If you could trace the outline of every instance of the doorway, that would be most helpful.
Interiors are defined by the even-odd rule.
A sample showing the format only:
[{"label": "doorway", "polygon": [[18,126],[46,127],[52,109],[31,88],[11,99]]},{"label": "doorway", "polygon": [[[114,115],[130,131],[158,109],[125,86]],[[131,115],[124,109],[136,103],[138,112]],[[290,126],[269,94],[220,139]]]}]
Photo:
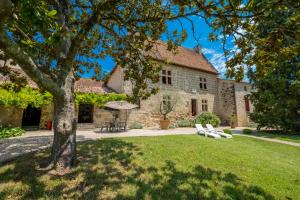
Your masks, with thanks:
[{"label": "doorway", "polygon": [[81,104],[79,105],[78,116],[78,123],[93,123],[93,105],[91,104]]},{"label": "doorway", "polygon": [[191,104],[192,116],[196,116],[197,114],[197,100],[195,99],[191,99]]},{"label": "doorway", "polygon": [[41,114],[41,109],[39,108],[35,108],[29,105],[25,110],[24,108],[22,122],[22,127],[31,126],[39,126],[40,122]]}]

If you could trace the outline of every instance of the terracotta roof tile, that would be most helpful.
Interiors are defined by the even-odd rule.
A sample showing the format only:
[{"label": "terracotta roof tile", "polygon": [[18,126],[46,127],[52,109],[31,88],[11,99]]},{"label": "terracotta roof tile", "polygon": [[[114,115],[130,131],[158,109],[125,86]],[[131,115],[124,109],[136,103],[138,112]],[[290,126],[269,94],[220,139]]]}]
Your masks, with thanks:
[{"label": "terracotta roof tile", "polygon": [[214,68],[212,64],[208,62],[208,61],[202,53],[198,53],[191,49],[189,49],[179,46],[176,50],[176,54],[175,54],[167,49],[167,44],[164,43],[160,41],[149,51],[149,54],[152,58],[172,64],[178,65],[184,67],[195,69],[215,74],[218,74],[218,71]]},{"label": "terracotta roof tile", "polygon": [[109,88],[101,81],[97,81],[90,79],[84,78],[82,78],[75,82],[75,90],[76,92],[89,93],[99,93],[106,94],[112,92],[113,92],[113,90]]}]

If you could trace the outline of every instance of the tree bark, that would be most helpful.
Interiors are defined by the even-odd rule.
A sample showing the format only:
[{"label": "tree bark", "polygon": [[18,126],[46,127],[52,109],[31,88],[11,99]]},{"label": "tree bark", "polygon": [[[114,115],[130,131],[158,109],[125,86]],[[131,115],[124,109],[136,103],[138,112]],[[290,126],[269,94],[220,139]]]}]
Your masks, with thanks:
[{"label": "tree bark", "polygon": [[54,96],[54,116],[53,120],[54,136],[51,155],[51,162],[52,168],[61,169],[67,169],[73,167],[76,163],[76,131],[77,121],[75,107],[74,85],[73,83],[69,85],[64,87],[65,95],[61,96]]}]

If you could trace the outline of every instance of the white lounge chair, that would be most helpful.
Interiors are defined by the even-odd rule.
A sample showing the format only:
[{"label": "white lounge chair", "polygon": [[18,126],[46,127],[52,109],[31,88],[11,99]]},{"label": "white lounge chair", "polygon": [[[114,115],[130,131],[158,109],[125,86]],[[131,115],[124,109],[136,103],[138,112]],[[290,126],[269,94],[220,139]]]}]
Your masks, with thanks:
[{"label": "white lounge chair", "polygon": [[206,124],[206,126],[209,132],[211,132],[222,136],[228,138],[232,138],[232,135],[224,133],[222,130],[218,130],[214,128],[211,124]]},{"label": "white lounge chair", "polygon": [[221,138],[221,136],[212,132],[210,132],[204,129],[201,124],[195,124],[196,130],[197,128],[197,133],[200,134],[207,136],[205,137],[209,136],[217,139]]}]

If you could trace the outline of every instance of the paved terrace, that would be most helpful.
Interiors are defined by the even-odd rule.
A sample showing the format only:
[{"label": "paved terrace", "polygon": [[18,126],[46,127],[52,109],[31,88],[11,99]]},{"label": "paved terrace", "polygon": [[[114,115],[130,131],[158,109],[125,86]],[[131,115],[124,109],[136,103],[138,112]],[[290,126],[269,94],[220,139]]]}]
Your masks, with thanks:
[{"label": "paved terrace", "polygon": [[[50,147],[52,143],[53,137],[53,131],[38,130],[40,131],[28,131],[22,136],[13,138],[5,139],[0,140],[0,163],[9,161],[19,156],[24,154],[41,150]],[[102,133],[98,131],[90,131],[77,130],[77,140],[78,142],[90,140],[94,140],[104,138],[126,137],[147,136],[154,136],[171,135],[196,134],[196,128],[179,128],[173,129],[163,130],[156,128],[151,129],[137,129],[129,130],[125,132],[111,133]],[[275,139],[255,137],[256,136],[245,135],[241,134],[243,127],[238,128],[232,131],[236,134],[244,136],[251,137],[268,141],[281,143],[300,147],[299,143],[288,142]],[[229,128],[227,127],[221,127],[224,128]]]}]

